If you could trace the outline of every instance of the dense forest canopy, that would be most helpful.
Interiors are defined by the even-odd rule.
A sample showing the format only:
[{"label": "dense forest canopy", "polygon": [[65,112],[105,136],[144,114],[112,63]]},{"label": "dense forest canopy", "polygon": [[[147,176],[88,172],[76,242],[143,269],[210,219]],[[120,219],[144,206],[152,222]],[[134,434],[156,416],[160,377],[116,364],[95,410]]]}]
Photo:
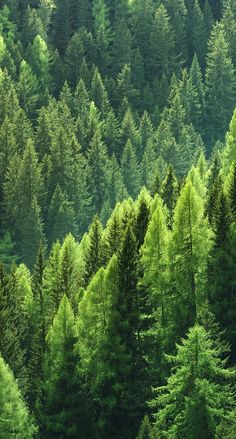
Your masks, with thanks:
[{"label": "dense forest canopy", "polygon": [[236,14],[236,0],[0,0],[0,439],[236,439],[235,365],[236,361]]}]

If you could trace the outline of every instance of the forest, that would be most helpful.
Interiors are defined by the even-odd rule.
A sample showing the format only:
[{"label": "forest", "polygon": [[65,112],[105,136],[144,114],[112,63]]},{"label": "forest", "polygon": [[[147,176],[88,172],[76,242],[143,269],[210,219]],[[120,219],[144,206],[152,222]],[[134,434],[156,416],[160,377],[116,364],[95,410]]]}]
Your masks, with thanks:
[{"label": "forest", "polygon": [[0,439],[236,439],[236,0],[0,0]]}]

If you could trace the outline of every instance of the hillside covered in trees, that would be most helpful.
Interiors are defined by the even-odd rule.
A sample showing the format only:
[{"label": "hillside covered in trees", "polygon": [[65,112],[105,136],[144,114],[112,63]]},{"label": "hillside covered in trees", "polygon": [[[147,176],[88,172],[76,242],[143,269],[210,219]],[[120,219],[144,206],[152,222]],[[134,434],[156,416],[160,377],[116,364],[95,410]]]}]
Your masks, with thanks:
[{"label": "hillside covered in trees", "polygon": [[230,0],[0,0],[0,439],[236,439],[236,110],[236,1]]}]

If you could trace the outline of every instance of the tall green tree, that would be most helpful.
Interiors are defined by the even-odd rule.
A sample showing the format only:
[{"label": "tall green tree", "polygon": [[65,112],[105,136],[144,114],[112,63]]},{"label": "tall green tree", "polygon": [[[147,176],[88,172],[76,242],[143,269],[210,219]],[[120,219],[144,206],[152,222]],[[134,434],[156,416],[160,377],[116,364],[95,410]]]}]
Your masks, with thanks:
[{"label": "tall green tree", "polygon": [[172,240],[171,245],[171,270],[176,291],[175,302],[174,320],[176,321],[178,329],[176,328],[177,334],[183,336],[186,330],[194,324],[199,305],[204,297],[206,278],[207,259],[211,245],[211,238],[212,234],[207,219],[205,218],[203,201],[189,180],[182,189],[175,208]]},{"label": "tall green tree", "polygon": [[2,357],[0,357],[0,375],[1,379],[0,398],[1,402],[0,409],[0,435],[7,439],[11,439],[13,434],[16,439],[34,439],[37,430],[30,416],[27,408],[19,390],[17,383],[8,365],[4,361]]},{"label": "tall green tree", "polygon": [[196,439],[200,437],[210,438],[215,437],[219,437],[227,424],[234,429],[235,417],[235,409],[232,385],[229,381],[233,379],[234,371],[226,368],[224,360],[220,357],[220,353],[214,346],[209,334],[205,330],[202,326],[195,325],[188,333],[187,339],[183,340],[181,345],[177,345],[177,354],[173,357],[168,357],[173,364],[172,374],[168,379],[166,385],[157,389],[157,395],[151,404],[155,413],[155,421],[154,425],[160,438],[172,438],[183,437]]},{"label": "tall green tree", "polygon": [[47,349],[45,371],[46,380],[44,385],[45,389],[45,397],[42,409],[42,425],[41,434],[43,438],[55,438],[60,434],[72,439],[78,437],[78,433],[84,438],[89,434],[90,424],[87,418],[88,413],[86,409],[86,394],[83,390],[83,385],[76,367],[77,357],[74,351],[74,345],[76,341],[76,334],[74,317],[70,302],[65,294],[60,303],[59,308],[52,325],[47,335]]},{"label": "tall green tree", "polygon": [[212,146],[217,139],[222,140],[231,117],[234,108],[235,90],[235,74],[231,58],[230,57],[228,45],[226,41],[225,32],[219,25],[216,25],[211,34],[208,49],[206,75],[206,121],[208,128],[208,133],[207,137],[208,145]]}]

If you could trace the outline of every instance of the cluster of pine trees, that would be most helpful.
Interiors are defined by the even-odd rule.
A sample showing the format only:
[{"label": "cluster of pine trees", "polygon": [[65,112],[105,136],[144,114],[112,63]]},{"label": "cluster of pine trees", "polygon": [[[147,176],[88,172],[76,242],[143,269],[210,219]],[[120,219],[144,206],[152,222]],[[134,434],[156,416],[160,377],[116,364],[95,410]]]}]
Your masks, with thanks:
[{"label": "cluster of pine trees", "polygon": [[47,258],[44,242],[40,246],[32,272],[22,263],[9,269],[7,264],[0,267],[0,325],[1,377],[0,431],[4,437],[33,438],[36,432],[40,439],[67,438],[118,438],[195,438],[235,439],[236,422],[235,382],[236,340],[236,252],[236,111],[227,136],[226,146],[209,165],[203,154],[181,184],[170,166],[163,182],[158,184],[153,195],[144,187],[136,201],[129,198],[117,204],[104,229],[98,216],[95,216],[89,230],[79,243],[69,233],[61,244],[58,239],[53,245]]},{"label": "cluster of pine trees", "polygon": [[236,99],[236,6],[234,0],[0,0],[0,330],[0,439],[234,439],[236,435],[235,365],[236,355],[236,111],[232,119]]},{"label": "cluster of pine trees", "polygon": [[234,69],[236,65],[236,8],[233,0],[202,1],[194,0],[123,0],[118,2],[105,0],[7,0],[0,3],[0,97],[1,102],[0,121],[0,200],[1,232],[0,253],[10,255],[32,267],[40,242],[44,239],[49,249],[57,237],[61,242],[69,231],[79,240],[86,232],[95,214],[99,214],[104,226],[116,204],[131,196],[135,199],[143,186],[153,193],[157,178],[164,179],[169,164],[174,166],[177,177],[183,178],[192,166],[196,164],[203,149],[209,156],[213,150],[221,148],[234,108],[236,94]]}]

